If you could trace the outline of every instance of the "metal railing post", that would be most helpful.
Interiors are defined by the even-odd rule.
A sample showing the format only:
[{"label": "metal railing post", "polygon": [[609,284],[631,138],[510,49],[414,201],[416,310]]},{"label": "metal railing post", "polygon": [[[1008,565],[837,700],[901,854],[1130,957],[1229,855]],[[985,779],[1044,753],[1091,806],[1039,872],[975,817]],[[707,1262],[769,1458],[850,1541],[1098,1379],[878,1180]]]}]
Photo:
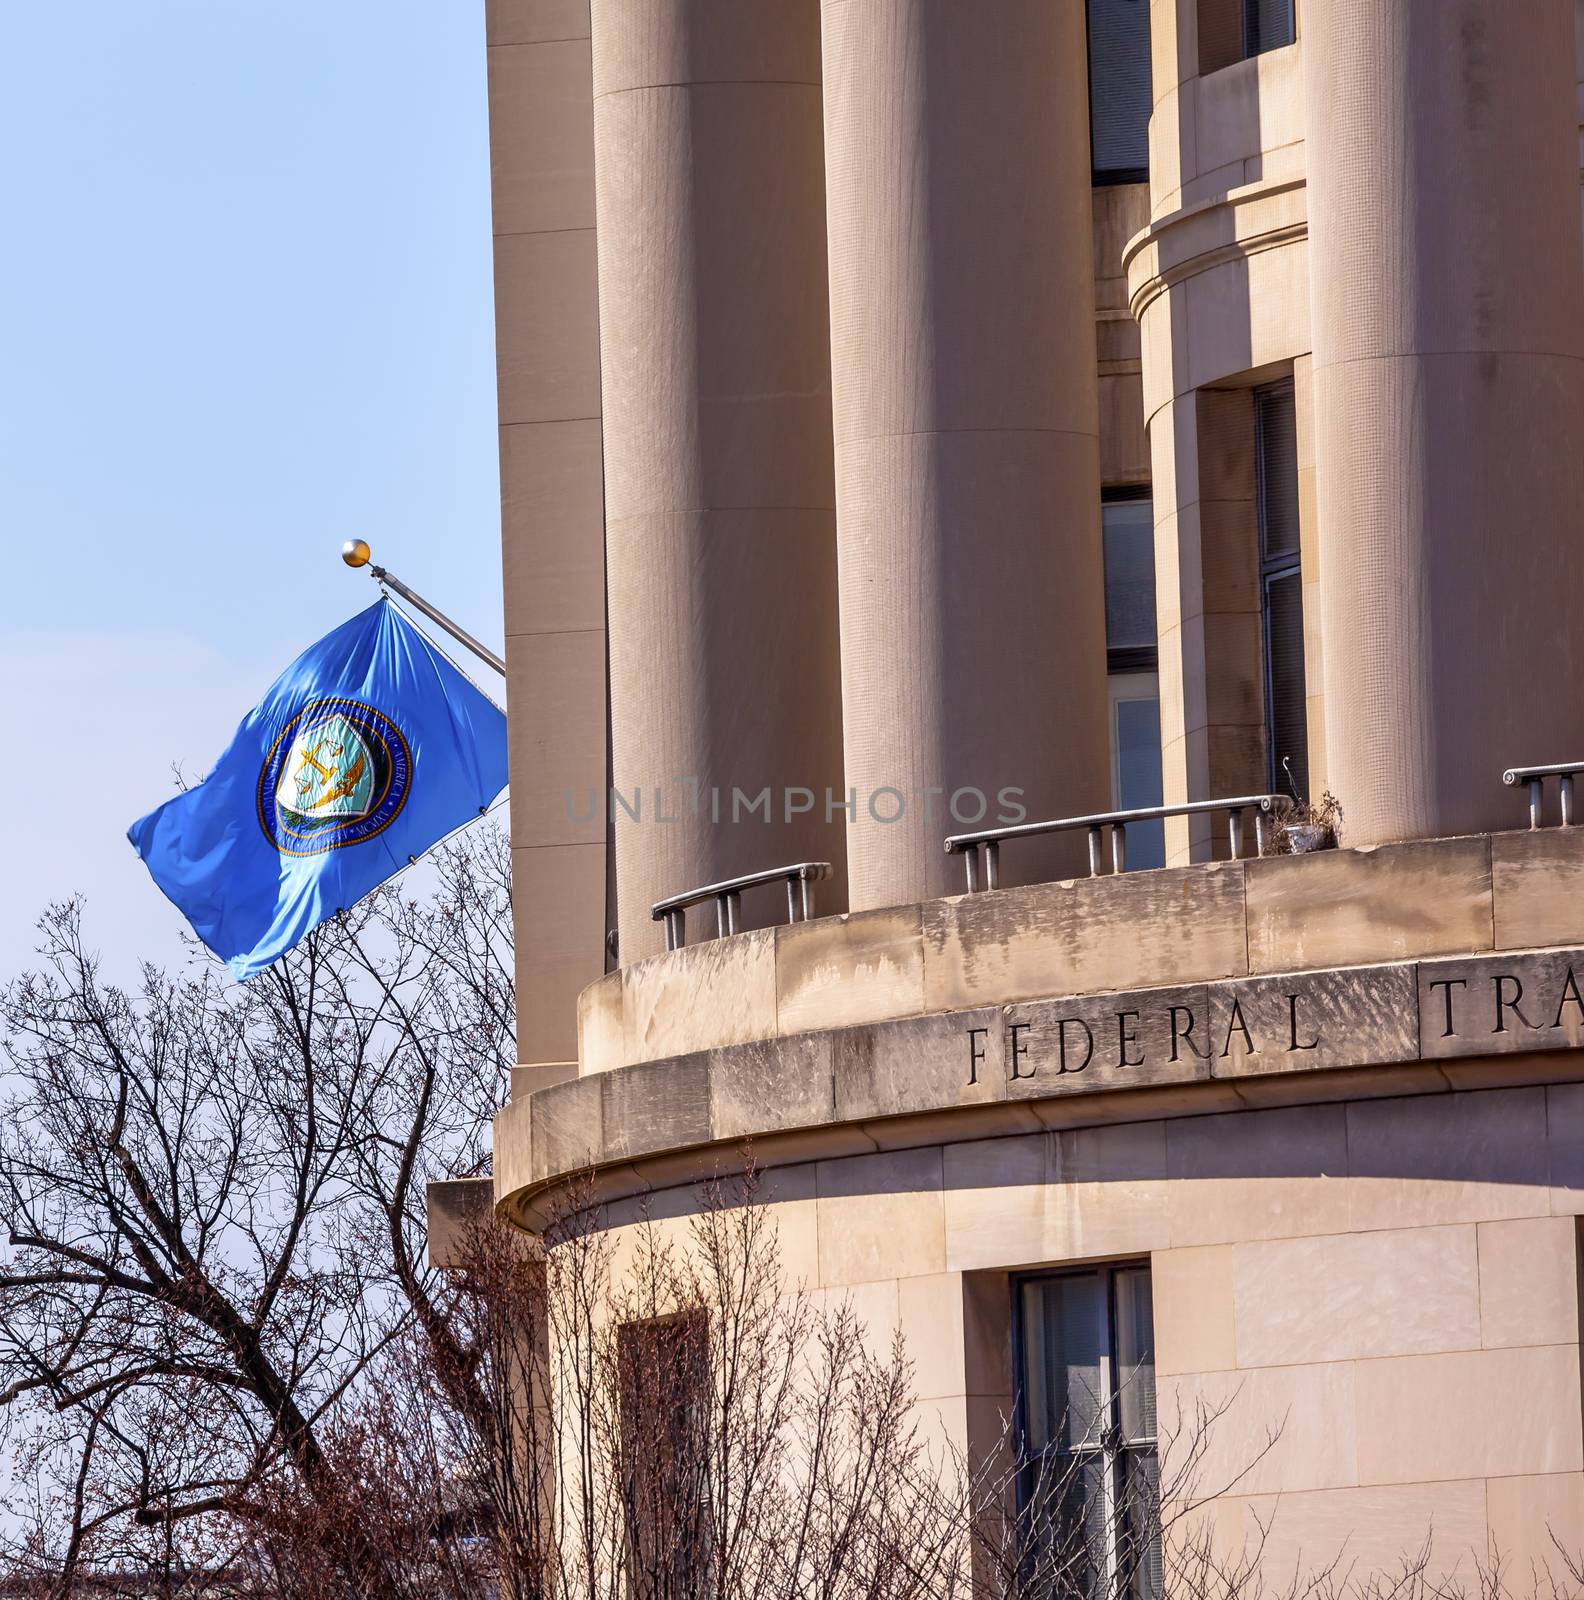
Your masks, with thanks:
[{"label": "metal railing post", "polygon": [[1111,835],[1111,848],[1113,872],[1120,875],[1126,871],[1126,824],[1121,822],[1112,824]]},{"label": "metal railing post", "polygon": [[810,920],[814,913],[814,883],[833,874],[830,862],[803,862],[780,867],[705,886],[653,903],[651,917],[665,922],[667,951],[682,949],[686,943],[685,914],[687,907],[714,900],[717,936],[724,937],[742,931],[741,894],[748,889],[782,883],[785,887],[788,923]]},{"label": "metal railing post", "polygon": [[1528,786],[1529,792],[1530,826],[1531,830],[1540,828],[1542,824],[1543,779],[1537,776],[1530,778]]},{"label": "metal railing post", "polygon": [[1230,858],[1235,861],[1242,859],[1243,818],[1241,809],[1235,807],[1229,810],[1229,836]]},{"label": "metal railing post", "polygon": [[1573,774],[1562,774],[1559,780],[1561,815],[1561,826],[1566,827],[1572,826],[1573,814]]},{"label": "metal railing post", "polygon": [[986,889],[994,890],[1000,888],[999,853],[999,842],[989,841],[984,845]]},{"label": "metal railing post", "polygon": [[1102,827],[1095,825],[1088,829],[1088,848],[1090,876],[1099,876],[1101,868],[1102,836]]}]

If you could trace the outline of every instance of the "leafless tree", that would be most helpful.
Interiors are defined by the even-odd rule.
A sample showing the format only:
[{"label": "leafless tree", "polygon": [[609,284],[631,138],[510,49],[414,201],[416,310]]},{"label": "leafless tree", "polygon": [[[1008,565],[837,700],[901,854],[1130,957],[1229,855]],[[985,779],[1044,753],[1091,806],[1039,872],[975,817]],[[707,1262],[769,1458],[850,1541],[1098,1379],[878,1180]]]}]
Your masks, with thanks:
[{"label": "leafless tree", "polygon": [[743,1179],[708,1185],[696,1215],[679,1239],[649,1224],[638,1228],[630,1261],[612,1273],[612,1242],[592,1206],[571,1209],[547,1235],[545,1389],[552,1394],[550,1452],[561,1467],[551,1506],[554,1591],[588,1600],[721,1600],[742,1596],[898,1597],[963,1592],[966,1552],[949,1516],[950,1487],[928,1455],[915,1411],[908,1363],[899,1349],[876,1356],[848,1304],[818,1305],[811,1295],[782,1282],[772,1212],[756,1201],[752,1171]]},{"label": "leafless tree", "polygon": [[[291,956],[243,986],[200,958],[181,976],[146,967],[132,993],[104,981],[74,902],[44,918],[40,968],[0,996],[9,1072],[0,1129],[0,1201],[11,1249],[0,1270],[0,1394],[22,1489],[8,1519],[11,1566],[67,1592],[96,1574],[212,1572],[290,1532],[311,1531],[342,1592],[400,1595],[411,1563],[365,1503],[367,1450],[390,1435],[372,1425],[421,1350],[445,1356],[428,1364],[430,1392],[477,1435],[491,1404],[451,1286],[426,1265],[422,1204],[428,1179],[487,1171],[488,1117],[501,1102],[514,1052],[507,848],[499,834],[482,829],[432,858],[432,892],[421,900],[399,881],[317,931]],[[489,1520],[477,1497],[477,1471],[455,1434],[434,1434],[430,1473],[456,1504],[435,1505],[431,1487],[387,1508],[411,1519]]]}]

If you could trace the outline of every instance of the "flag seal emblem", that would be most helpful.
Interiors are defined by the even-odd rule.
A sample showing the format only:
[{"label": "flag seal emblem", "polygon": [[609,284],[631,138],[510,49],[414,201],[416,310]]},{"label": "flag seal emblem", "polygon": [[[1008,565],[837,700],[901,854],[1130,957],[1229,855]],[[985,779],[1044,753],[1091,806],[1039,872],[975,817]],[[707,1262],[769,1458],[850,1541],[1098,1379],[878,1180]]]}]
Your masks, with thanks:
[{"label": "flag seal emblem", "polygon": [[412,759],[406,739],[391,718],[358,700],[333,697],[312,700],[289,722],[271,746],[259,770],[256,811],[265,836],[283,856],[312,856],[366,841],[385,830],[403,810],[411,787]]}]

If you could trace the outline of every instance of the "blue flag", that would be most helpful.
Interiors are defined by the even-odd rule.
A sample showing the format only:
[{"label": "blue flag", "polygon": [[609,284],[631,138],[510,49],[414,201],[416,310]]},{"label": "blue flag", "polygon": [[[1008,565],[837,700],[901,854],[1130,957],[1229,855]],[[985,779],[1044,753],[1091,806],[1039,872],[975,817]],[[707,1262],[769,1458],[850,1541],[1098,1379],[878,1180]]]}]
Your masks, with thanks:
[{"label": "blue flag", "polygon": [[508,781],[505,717],[384,597],[313,645],[286,670],[244,720],[207,779],[136,822],[127,835],[163,893],[180,909],[200,939],[242,980],[258,972],[291,949],[321,922],[352,905],[439,840],[489,807]]}]

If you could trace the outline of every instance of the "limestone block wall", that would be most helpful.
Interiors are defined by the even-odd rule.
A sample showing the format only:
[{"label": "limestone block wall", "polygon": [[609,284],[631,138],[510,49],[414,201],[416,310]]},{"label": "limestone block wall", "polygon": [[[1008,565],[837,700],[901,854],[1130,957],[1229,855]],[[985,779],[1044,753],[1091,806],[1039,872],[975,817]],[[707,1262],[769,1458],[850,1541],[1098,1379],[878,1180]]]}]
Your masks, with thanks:
[{"label": "limestone block wall", "polygon": [[[1097,1260],[1148,1259],[1152,1267],[1160,1417],[1167,1432],[1200,1401],[1226,1410],[1211,1432],[1204,1482],[1238,1483],[1205,1510],[1224,1549],[1237,1550],[1267,1522],[1266,1577],[1322,1565],[1345,1545],[1358,1570],[1395,1566],[1430,1537],[1436,1572],[1498,1547],[1516,1571],[1552,1555],[1547,1524],[1566,1536],[1584,1528],[1584,1420],[1580,1407],[1578,1219],[1584,1212],[1584,1083],[1228,1113],[848,1155],[779,1168],[764,1177],[787,1285],[850,1300],[877,1351],[900,1329],[915,1365],[921,1419],[934,1441],[970,1451],[991,1447],[1010,1408],[1010,1275],[1029,1269]],[[682,1243],[699,1193],[684,1186],[613,1204],[605,1215],[623,1256],[637,1227],[657,1226]]]},{"label": "limestone block wall", "polygon": [[1169,1126],[1166,1167],[1193,1176],[1174,1202],[1171,1248],[1152,1251],[1163,1414],[1203,1401],[1231,1405],[1205,1468],[1228,1479],[1259,1452],[1265,1430],[1286,1416],[1280,1441],[1214,1512],[1220,1536],[1237,1547],[1276,1512],[1267,1558],[1279,1568],[1346,1543],[1358,1562],[1394,1566],[1434,1526],[1436,1566],[1442,1571],[1492,1542],[1521,1562],[1550,1555],[1547,1520],[1562,1534],[1584,1526],[1578,1375],[1578,1196],[1571,1138],[1581,1103],[1576,1086],[1448,1096],[1427,1104],[1393,1100]]},{"label": "limestone block wall", "polygon": [[[699,943],[630,967],[592,984],[579,999],[580,1071],[585,1077],[629,1065],[755,1042],[1052,996],[1568,944],[1584,939],[1584,831],[1552,829],[1064,881],[828,918]],[[1525,802],[1492,772],[1488,781],[1516,812]]]},{"label": "limestone block wall", "polygon": [[555,1081],[575,1058],[575,995],[604,970],[608,885],[604,820],[592,806],[580,820],[565,797],[603,793],[606,783],[606,671],[604,513],[589,10],[587,0],[489,0],[487,26],[508,722],[511,763],[511,823],[519,1054],[525,1083]]}]

